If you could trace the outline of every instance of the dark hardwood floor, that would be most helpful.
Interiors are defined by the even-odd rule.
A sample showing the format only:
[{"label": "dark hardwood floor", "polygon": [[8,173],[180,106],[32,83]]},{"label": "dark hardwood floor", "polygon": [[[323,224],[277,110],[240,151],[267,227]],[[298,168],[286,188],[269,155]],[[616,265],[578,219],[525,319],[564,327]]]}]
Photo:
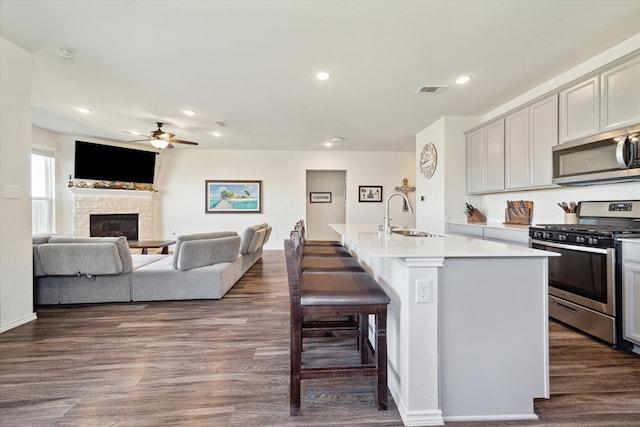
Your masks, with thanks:
[{"label": "dark hardwood floor", "polygon": [[[222,300],[37,307],[38,320],[0,334],[0,426],[308,426],[403,426],[391,395],[389,411],[377,411],[374,399],[372,378],[303,381],[302,416],[289,417],[288,292],[283,251],[265,251],[265,255]],[[447,423],[452,426],[640,426],[640,357],[627,352],[612,350],[606,345],[556,323],[550,323],[551,400],[536,400],[536,411],[541,419],[535,421],[505,422]],[[324,351],[328,354],[353,351],[353,340],[347,340]],[[307,350],[322,351],[310,344]]]}]

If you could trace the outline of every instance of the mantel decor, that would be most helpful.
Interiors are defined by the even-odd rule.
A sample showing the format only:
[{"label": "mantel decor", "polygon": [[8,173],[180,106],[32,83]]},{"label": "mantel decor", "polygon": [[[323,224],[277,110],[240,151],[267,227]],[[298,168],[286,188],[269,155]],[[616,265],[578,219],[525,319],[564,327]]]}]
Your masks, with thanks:
[{"label": "mantel decor", "polygon": [[359,186],[359,202],[382,202],[382,186]]},{"label": "mantel decor", "polygon": [[77,181],[69,180],[68,184],[68,188],[97,189],[114,189],[119,190],[142,191],[154,191],[154,186],[151,184],[144,184],[128,182],[110,181],[83,181],[85,180]]},{"label": "mantel decor", "polygon": [[262,213],[262,181],[218,180],[205,180],[205,213]]}]

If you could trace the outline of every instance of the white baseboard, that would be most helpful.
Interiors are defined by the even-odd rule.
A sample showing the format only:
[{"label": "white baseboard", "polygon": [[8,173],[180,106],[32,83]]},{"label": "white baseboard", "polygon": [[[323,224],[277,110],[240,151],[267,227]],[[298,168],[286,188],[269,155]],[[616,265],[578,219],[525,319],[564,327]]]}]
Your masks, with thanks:
[{"label": "white baseboard", "polygon": [[37,314],[35,313],[31,313],[30,315],[26,316],[23,317],[10,322],[9,323],[0,325],[0,333],[3,333],[9,330],[19,326],[37,319]]}]

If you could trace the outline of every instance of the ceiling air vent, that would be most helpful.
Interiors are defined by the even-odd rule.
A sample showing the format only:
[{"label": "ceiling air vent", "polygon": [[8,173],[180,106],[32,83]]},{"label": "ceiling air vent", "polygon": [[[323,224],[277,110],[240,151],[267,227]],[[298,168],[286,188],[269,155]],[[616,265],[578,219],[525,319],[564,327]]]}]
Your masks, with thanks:
[{"label": "ceiling air vent", "polygon": [[230,126],[227,122],[223,121],[216,121],[216,124],[220,127],[222,127],[229,128]]},{"label": "ceiling air vent", "polygon": [[440,93],[444,92],[447,88],[449,86],[443,85],[445,86],[438,86],[432,85],[430,86],[423,86],[418,89],[417,93],[431,94],[432,93]]}]

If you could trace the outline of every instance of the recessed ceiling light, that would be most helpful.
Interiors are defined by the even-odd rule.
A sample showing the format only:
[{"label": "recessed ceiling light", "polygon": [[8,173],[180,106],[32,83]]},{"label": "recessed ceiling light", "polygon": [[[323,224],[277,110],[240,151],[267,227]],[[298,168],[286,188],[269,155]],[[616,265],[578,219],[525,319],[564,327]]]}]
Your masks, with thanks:
[{"label": "recessed ceiling light", "polygon": [[321,71],[317,73],[316,76],[317,79],[322,81],[327,80],[331,77],[331,73],[325,71]]},{"label": "recessed ceiling light", "polygon": [[456,81],[457,84],[465,84],[467,83],[471,80],[471,76],[467,75],[464,75],[457,78]]},{"label": "recessed ceiling light", "polygon": [[86,114],[90,113],[93,111],[89,108],[85,107],[76,107],[76,110],[81,113]]},{"label": "recessed ceiling light", "polygon": [[194,111],[190,110],[184,110],[183,113],[188,116],[194,116],[196,113]]},{"label": "recessed ceiling light", "polygon": [[333,137],[332,139],[331,137],[331,142],[334,143],[342,142],[345,139],[341,137]]},{"label": "recessed ceiling light", "polygon": [[330,142],[326,142],[323,144],[327,147],[332,147],[333,144]]},{"label": "recessed ceiling light", "polygon": [[220,132],[214,132],[211,134],[215,137],[220,137],[222,136]]}]

